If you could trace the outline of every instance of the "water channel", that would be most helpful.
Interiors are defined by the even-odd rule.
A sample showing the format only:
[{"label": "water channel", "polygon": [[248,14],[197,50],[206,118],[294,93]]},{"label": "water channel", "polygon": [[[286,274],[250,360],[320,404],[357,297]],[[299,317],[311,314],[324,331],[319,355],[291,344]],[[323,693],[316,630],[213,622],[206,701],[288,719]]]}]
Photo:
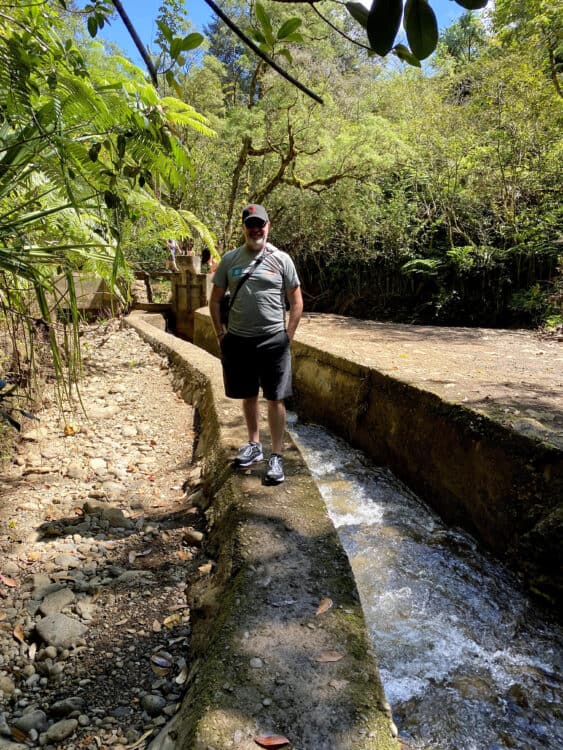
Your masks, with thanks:
[{"label": "water channel", "polygon": [[299,423],[295,415],[289,415],[289,429],[314,476],[353,568],[384,686],[404,747],[412,750],[500,750],[506,748],[563,750],[562,672],[563,628],[534,602],[529,599],[513,575],[481,551],[473,538],[461,530],[446,527],[435,513],[389,471],[378,467],[362,454],[318,426]]}]

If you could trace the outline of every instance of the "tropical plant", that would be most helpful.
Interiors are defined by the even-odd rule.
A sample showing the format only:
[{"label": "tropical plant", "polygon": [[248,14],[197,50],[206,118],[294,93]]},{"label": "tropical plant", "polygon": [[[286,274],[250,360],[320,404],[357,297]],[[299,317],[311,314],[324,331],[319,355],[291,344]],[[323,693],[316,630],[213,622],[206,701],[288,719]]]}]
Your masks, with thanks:
[{"label": "tropical plant", "polygon": [[[160,216],[162,237],[168,236],[170,217],[187,234],[195,223],[212,246],[212,238],[190,212],[174,212],[163,203],[168,191],[175,189],[194,166],[177,133],[185,127],[211,135],[204,117],[188,105],[172,97],[160,98],[154,87],[146,82],[141,72],[125,59],[114,59],[111,66],[95,66],[96,50],[89,53],[89,62],[66,32],[59,15],[48,6],[18,3],[0,13],[4,30],[0,40],[0,301],[5,318],[13,316],[20,322],[9,330],[20,330],[31,343],[39,326],[49,341],[55,372],[62,387],[67,382],[61,377],[65,367],[70,382],[76,377],[78,320],[73,271],[94,271],[107,279],[117,298],[123,300],[125,289],[116,282],[128,274],[122,247],[124,225],[145,215]],[[56,278],[65,276],[71,325],[70,333],[56,315],[62,300],[57,295]]]}]

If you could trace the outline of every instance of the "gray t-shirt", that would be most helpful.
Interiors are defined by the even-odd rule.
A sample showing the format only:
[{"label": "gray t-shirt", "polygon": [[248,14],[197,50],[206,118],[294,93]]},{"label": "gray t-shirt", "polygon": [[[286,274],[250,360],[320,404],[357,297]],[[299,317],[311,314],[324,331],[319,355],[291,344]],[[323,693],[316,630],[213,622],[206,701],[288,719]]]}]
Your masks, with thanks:
[{"label": "gray t-shirt", "polygon": [[[251,337],[275,334],[285,329],[285,292],[299,286],[300,282],[293,262],[288,254],[267,243],[263,259],[251,276],[242,285],[230,310],[229,317],[229,332],[242,337]],[[233,296],[240,279],[262,254],[251,253],[244,245],[224,254],[214,274],[213,283],[218,287],[229,290]]]}]

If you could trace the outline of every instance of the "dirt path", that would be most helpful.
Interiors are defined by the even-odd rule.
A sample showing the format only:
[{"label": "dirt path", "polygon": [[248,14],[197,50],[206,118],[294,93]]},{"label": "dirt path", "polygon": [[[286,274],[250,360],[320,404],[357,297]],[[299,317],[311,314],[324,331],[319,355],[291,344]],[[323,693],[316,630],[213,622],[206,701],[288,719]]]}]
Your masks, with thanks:
[{"label": "dirt path", "polygon": [[0,748],[59,747],[65,750],[138,747],[140,738],[152,736],[178,709],[187,672],[185,659],[190,639],[190,614],[185,595],[188,582],[208,575],[211,565],[198,551],[204,519],[186,498],[197,485],[200,470],[191,463],[192,409],[172,391],[167,364],[132,331],[113,324],[88,330],[83,340],[85,378],[80,391],[88,416],[80,411],[62,416],[50,398],[36,422],[28,422],[14,460],[0,481]]}]

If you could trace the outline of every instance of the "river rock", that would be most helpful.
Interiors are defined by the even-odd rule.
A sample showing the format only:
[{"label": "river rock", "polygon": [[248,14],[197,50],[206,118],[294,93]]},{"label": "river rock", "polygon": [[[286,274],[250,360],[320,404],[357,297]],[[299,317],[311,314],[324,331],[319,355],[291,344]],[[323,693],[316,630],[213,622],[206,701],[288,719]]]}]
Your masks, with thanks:
[{"label": "river rock", "polygon": [[4,674],[0,674],[0,691],[6,695],[10,695],[14,692],[15,688],[15,684],[10,677]]},{"label": "river rock", "polygon": [[166,705],[166,700],[162,696],[155,694],[144,694],[141,700],[141,704],[143,708],[149,716],[153,717],[158,715]]},{"label": "river rock", "polygon": [[64,719],[52,725],[47,731],[47,735],[48,739],[54,742],[60,742],[70,736],[74,732],[78,725],[78,721],[75,719]]},{"label": "river rock", "polygon": [[44,711],[38,709],[34,709],[25,713],[14,721],[14,726],[27,733],[34,729],[39,732],[43,732],[46,731],[48,726],[47,717]]},{"label": "river rock", "polygon": [[87,627],[81,623],[63,614],[56,614],[47,616],[39,621],[36,626],[37,633],[47,644],[59,647],[66,648],[72,647],[84,636],[87,631]]},{"label": "river rock", "polygon": [[81,711],[86,703],[83,698],[79,696],[72,696],[67,698],[57,701],[50,706],[49,710],[49,714],[57,718],[67,716],[75,711]]},{"label": "river rock", "polygon": [[39,608],[40,612],[45,616],[59,614],[62,609],[75,601],[75,594],[68,588],[64,588],[49,595],[44,599]]}]

